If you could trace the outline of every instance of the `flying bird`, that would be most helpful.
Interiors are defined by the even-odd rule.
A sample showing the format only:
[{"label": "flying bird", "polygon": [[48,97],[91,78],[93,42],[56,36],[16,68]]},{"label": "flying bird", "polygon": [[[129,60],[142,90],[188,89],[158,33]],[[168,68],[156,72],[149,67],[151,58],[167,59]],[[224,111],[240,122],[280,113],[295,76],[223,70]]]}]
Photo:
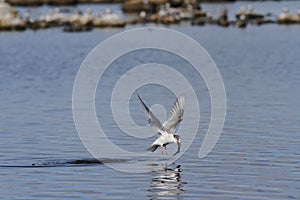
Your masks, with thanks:
[{"label": "flying bird", "polygon": [[182,95],[178,97],[177,98],[173,106],[171,107],[169,115],[167,120],[162,124],[161,123],[159,119],[155,116],[143,101],[139,95],[137,94],[138,99],[144,111],[148,122],[153,128],[157,133],[158,137],[147,150],[154,152],[160,146],[162,150],[162,154],[167,154],[167,150],[166,147],[168,144],[175,143],[177,144],[177,151],[172,155],[174,156],[180,152],[181,143],[181,139],[180,136],[175,134],[175,130],[178,124],[182,121],[184,112],[185,97]]}]

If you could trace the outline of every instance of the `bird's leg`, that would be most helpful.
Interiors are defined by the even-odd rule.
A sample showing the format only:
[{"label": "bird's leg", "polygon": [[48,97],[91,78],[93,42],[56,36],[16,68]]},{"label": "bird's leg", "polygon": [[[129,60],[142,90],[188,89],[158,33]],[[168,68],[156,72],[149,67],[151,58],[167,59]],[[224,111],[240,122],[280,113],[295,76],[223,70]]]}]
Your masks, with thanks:
[{"label": "bird's leg", "polygon": [[164,147],[161,147],[161,150],[163,156],[164,154]]},{"label": "bird's leg", "polygon": [[166,147],[162,147],[162,155],[167,155],[168,153]]}]

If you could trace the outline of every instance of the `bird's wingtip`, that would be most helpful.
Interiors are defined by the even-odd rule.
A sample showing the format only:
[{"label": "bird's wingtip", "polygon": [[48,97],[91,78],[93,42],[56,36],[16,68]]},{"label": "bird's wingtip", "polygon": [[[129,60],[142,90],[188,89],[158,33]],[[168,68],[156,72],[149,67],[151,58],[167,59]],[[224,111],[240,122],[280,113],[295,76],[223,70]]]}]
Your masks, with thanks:
[{"label": "bird's wingtip", "polygon": [[146,149],[147,150],[152,152],[156,151],[156,150],[158,147],[158,145],[152,145],[152,146]]}]

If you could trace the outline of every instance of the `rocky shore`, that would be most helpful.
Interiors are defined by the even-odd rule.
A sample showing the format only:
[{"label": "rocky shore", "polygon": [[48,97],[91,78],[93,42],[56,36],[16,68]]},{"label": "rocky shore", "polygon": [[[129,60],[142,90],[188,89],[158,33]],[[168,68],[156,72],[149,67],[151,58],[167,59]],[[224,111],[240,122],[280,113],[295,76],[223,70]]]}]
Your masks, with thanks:
[{"label": "rocky shore", "polygon": [[213,16],[201,9],[196,0],[126,0],[123,4],[122,8],[125,13],[131,13],[130,17],[122,18],[113,12],[108,8],[101,12],[95,12],[90,8],[84,11],[79,10],[75,11],[71,10],[65,11],[57,7],[51,10],[47,14],[40,16],[36,16],[29,12],[24,13],[22,17],[13,6],[3,1],[0,1],[0,30],[5,31],[21,31],[28,28],[34,30],[55,27],[62,27],[63,31],[70,32],[85,31],[89,31],[94,28],[115,27],[123,27],[128,24],[143,23],[155,23],[168,25],[182,23],[182,22],[189,23],[193,25],[199,25],[212,24],[224,27],[232,26],[240,28],[245,28],[249,24],[254,25],[271,24],[300,24],[300,9],[295,13],[290,13],[288,8],[284,7],[282,12],[277,16],[269,13],[267,14],[256,13],[252,5],[241,7],[239,12],[235,14],[236,20],[228,20],[228,11],[225,9],[221,11],[218,16]]},{"label": "rocky shore", "polygon": [[97,3],[120,3],[123,1],[121,0],[7,0],[7,4],[8,3],[12,5],[23,6],[38,6],[46,4],[51,5],[55,5],[59,6],[64,5],[74,5],[84,3],[94,4]]},{"label": "rocky shore", "polygon": [[[95,4],[96,3],[120,3],[128,1],[126,0],[7,0],[8,3],[12,5],[25,6],[39,6],[44,4],[53,5],[58,5],[56,6],[63,5],[73,5],[83,3]],[[214,3],[221,2],[230,2],[239,1],[237,0],[196,0],[199,2],[197,3],[206,2],[216,2]],[[159,1],[161,0],[157,0]]]}]

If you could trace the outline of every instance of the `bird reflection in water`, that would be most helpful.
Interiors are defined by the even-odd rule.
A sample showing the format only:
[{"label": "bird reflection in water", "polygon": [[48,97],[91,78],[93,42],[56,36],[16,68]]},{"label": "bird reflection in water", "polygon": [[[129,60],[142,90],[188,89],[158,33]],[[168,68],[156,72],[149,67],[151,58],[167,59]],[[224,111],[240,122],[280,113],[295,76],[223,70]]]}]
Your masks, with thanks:
[{"label": "bird reflection in water", "polygon": [[181,176],[182,172],[180,164],[172,168],[169,166],[164,165],[163,169],[159,171],[154,171],[153,174],[152,182],[149,190],[147,190],[151,193],[149,194],[150,199],[182,199],[184,198],[180,195],[185,192],[182,188],[184,182],[181,181]]}]

